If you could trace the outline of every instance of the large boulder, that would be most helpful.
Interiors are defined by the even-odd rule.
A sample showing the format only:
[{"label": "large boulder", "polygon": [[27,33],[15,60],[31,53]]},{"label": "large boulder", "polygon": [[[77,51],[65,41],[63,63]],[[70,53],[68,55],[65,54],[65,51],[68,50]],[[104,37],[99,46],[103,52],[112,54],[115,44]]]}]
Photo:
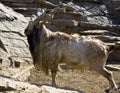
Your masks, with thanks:
[{"label": "large boulder", "polygon": [[6,92],[7,90],[7,93],[84,93],[84,92],[73,89],[62,88],[58,87],[54,87],[45,85],[39,86],[25,82],[21,82],[13,79],[11,79],[4,77],[0,77],[0,92]]},{"label": "large boulder", "polygon": [[4,77],[1,77],[0,75],[0,92],[4,92],[8,91],[8,93],[19,93],[17,92],[22,93],[31,93],[36,92],[34,93],[39,93],[41,90],[38,86],[23,82],[17,81],[16,80]]},{"label": "large boulder", "polygon": [[10,8],[0,3],[0,57],[1,65],[4,66],[11,66],[9,65],[15,66],[17,61],[17,65],[20,61],[20,63],[29,62],[31,62],[31,56],[29,51],[28,46],[25,35],[24,34],[24,30],[26,26],[28,21],[26,20],[24,16],[20,14],[15,12]]}]

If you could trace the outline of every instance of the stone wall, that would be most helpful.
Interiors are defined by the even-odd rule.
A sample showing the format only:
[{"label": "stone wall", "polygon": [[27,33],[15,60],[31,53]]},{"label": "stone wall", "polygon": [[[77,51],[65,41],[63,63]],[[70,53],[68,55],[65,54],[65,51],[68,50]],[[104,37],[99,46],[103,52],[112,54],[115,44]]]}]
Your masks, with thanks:
[{"label": "stone wall", "polygon": [[1,0],[1,2],[8,6],[13,8],[14,10],[23,14],[26,16],[30,16],[32,14],[37,12],[35,11],[39,8],[45,7],[48,8],[52,8],[56,6],[56,5],[46,1],[47,0]]},{"label": "stone wall", "polygon": [[[36,14],[37,9],[40,8],[46,8],[48,12],[51,9],[56,8],[54,7],[58,6],[66,10],[64,11],[66,12],[60,12],[55,14],[54,19],[49,23],[47,25],[48,28],[54,31],[62,31],[70,34],[77,33],[84,35],[95,37],[100,39],[107,43],[107,44],[112,45],[120,41],[120,24],[119,26],[120,21],[118,20],[119,18],[116,13],[120,14],[119,13],[119,5],[120,1],[116,0],[79,0],[81,1],[77,0],[1,0],[2,3],[11,7],[16,11],[21,13],[25,15],[23,16],[31,16],[31,14]],[[120,55],[120,48],[118,48],[110,55],[109,60],[110,61],[118,61],[119,63],[120,59],[119,57]],[[58,2],[62,1],[61,2],[61,3]],[[115,12],[112,11],[115,10]],[[68,2],[71,1],[73,2]],[[116,4],[117,2],[117,6]],[[117,56],[116,54],[117,52]]]},{"label": "stone wall", "polygon": [[[39,8],[45,7],[46,8],[52,8],[56,7],[57,4],[59,4],[59,2],[69,2],[71,1],[75,3],[87,2],[92,3],[101,4],[105,4],[109,11],[110,9],[110,12],[116,14],[113,16],[119,18],[120,12],[120,1],[118,0],[79,0],[81,1],[77,0],[1,0],[1,2],[10,7],[12,7],[15,11],[23,13],[25,16],[30,16],[32,12],[33,13],[36,13],[36,9]],[[118,16],[115,15],[117,14]]]},{"label": "stone wall", "polygon": [[31,56],[29,51],[28,46],[25,35],[24,34],[24,30],[28,22],[23,15],[20,14],[15,12],[10,8],[7,7],[0,3],[0,60],[1,62],[0,67],[1,65],[4,66],[20,66],[20,64],[28,62],[28,63],[31,62]]}]

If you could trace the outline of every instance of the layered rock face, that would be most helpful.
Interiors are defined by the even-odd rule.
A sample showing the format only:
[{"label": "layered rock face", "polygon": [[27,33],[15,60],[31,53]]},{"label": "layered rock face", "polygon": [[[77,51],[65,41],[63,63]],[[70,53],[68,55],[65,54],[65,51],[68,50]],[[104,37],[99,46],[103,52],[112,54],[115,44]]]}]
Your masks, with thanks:
[{"label": "layered rock face", "polygon": [[[24,30],[28,24],[28,20],[23,16],[30,17],[32,13],[33,14],[36,14],[37,9],[40,8],[45,8],[49,13],[50,9],[52,9],[58,6],[59,7],[61,8],[61,11],[57,11],[55,14],[54,19],[47,23],[47,27],[53,31],[62,31],[71,34],[78,33],[81,35],[89,36],[101,39],[102,40],[109,45],[113,45],[117,42],[118,44],[120,41],[120,1],[118,0],[1,0],[0,2],[0,91],[10,91],[15,93],[22,92],[31,93],[29,92],[53,93],[50,91],[55,91],[55,93],[62,93],[60,92],[67,93],[77,93],[79,92],[77,91],[72,91],[61,89],[55,89],[54,87],[46,86],[42,86],[41,88],[37,86],[22,82],[17,81],[14,79],[17,79],[21,81],[23,81],[30,75],[30,71],[29,70],[34,67],[32,66],[28,66],[28,64],[32,62],[31,55],[29,51],[27,42],[26,38],[24,34]],[[111,53],[109,57],[108,62],[116,63],[119,64],[120,60],[120,47],[118,47]],[[16,13],[15,11],[16,11],[21,13],[23,14]],[[8,6],[5,6],[1,3],[3,3]],[[3,70],[4,67],[9,67],[4,69]],[[16,10],[14,11],[12,9]]]},{"label": "layered rock face", "polygon": [[24,16],[20,14],[15,12],[10,8],[7,7],[0,3],[0,57],[1,65],[4,66],[15,66],[19,67],[21,63],[27,62],[31,62],[31,56],[29,51],[27,41],[26,43],[26,38],[24,34],[24,30],[27,24],[27,21]]},{"label": "layered rock face", "polygon": [[[59,8],[66,10],[64,11],[58,11],[55,15],[53,20],[47,24],[47,27],[52,30],[55,31],[62,31],[70,34],[77,33],[84,35],[95,37],[100,39],[107,43],[107,44],[112,45],[120,41],[120,24],[119,16],[120,12],[119,9],[120,1],[118,0],[77,0],[28,0],[30,1],[26,0],[1,0],[1,2],[11,7],[16,11],[21,13],[25,15],[23,16],[31,16],[31,14],[36,14],[37,9],[40,8],[46,8],[48,12],[51,9],[55,8],[57,6],[61,7]],[[120,60],[119,55],[120,57],[120,48],[118,48],[112,53],[111,54],[109,58],[109,61],[115,61],[119,62]],[[19,54],[15,53],[9,53],[11,54],[15,54],[19,56],[20,52]],[[25,47],[24,43],[22,47]],[[23,43],[22,40],[21,43]],[[23,34],[18,34],[21,35]],[[20,45],[19,47],[21,47]]]}]

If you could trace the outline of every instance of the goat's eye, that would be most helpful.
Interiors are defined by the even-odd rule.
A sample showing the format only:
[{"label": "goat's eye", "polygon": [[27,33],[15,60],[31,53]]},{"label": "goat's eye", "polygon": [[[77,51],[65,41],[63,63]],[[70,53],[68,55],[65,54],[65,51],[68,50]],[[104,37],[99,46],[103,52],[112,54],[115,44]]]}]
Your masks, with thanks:
[{"label": "goat's eye", "polygon": [[27,37],[29,34],[29,30],[27,29],[26,28],[24,33]]}]

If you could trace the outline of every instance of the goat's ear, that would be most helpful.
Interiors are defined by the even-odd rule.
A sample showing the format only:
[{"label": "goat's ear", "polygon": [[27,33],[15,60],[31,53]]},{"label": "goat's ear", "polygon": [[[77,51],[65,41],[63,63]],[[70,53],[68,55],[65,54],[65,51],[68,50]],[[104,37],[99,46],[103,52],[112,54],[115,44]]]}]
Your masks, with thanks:
[{"label": "goat's ear", "polygon": [[37,16],[40,16],[45,13],[46,9],[44,8],[45,9],[39,8],[37,10]]},{"label": "goat's ear", "polygon": [[31,21],[33,21],[37,18],[36,15],[32,15],[30,18]]}]

